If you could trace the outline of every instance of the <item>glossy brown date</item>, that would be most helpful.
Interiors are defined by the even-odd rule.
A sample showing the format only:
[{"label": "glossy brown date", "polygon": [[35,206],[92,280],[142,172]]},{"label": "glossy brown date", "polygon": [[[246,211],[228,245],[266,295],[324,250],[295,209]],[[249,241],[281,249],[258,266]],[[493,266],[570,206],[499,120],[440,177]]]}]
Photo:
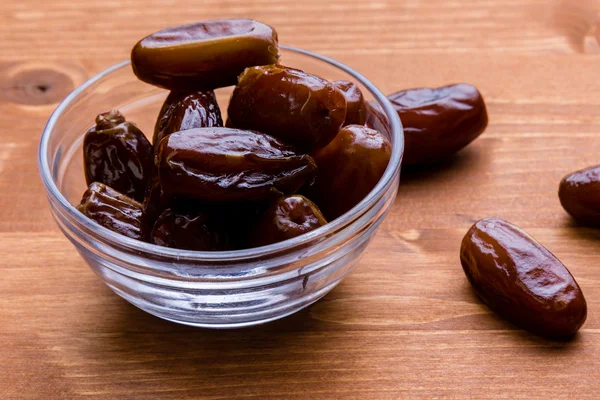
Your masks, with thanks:
[{"label": "glossy brown date", "polygon": [[302,186],[313,181],[316,174],[316,164],[310,156],[296,153],[290,148],[271,136],[256,132],[225,128],[199,128],[169,135],[160,142],[156,157],[159,169],[160,184],[166,195],[185,197],[207,202],[232,202],[265,200],[279,195],[295,193]]},{"label": "glossy brown date", "polygon": [[362,93],[357,85],[352,82],[344,80],[331,82],[332,84],[338,88],[344,95],[346,100],[347,106],[346,118],[345,119],[344,126],[353,124],[364,125],[366,121],[367,107]]},{"label": "glossy brown date", "polygon": [[80,203],[76,208],[82,213],[99,224],[115,232],[134,239],[143,240],[144,236],[142,213],[142,205],[136,201],[118,192],[102,183],[94,182],[89,187],[84,194]]},{"label": "glossy brown date", "polygon": [[223,122],[219,106],[213,90],[202,91],[189,93],[171,92],[166,99],[161,109],[155,126],[152,144],[156,147],[161,139],[173,133],[187,130],[195,128],[210,127],[223,127]]},{"label": "glossy brown date", "polygon": [[564,177],[559,186],[559,198],[564,209],[577,221],[585,225],[596,226],[600,226],[600,165],[581,170]]},{"label": "glossy brown date", "polygon": [[278,43],[277,34],[273,28],[260,22],[248,19],[225,19],[200,22],[168,28],[145,37],[134,46],[131,53],[131,60],[134,73],[142,81],[171,90],[189,91],[198,90],[206,90],[235,85],[239,74],[246,68],[252,66],[278,63]]},{"label": "glossy brown date", "polygon": [[495,218],[487,218],[476,223],[468,232],[462,242],[460,257],[465,274],[479,297],[492,309],[513,323],[540,335],[553,338],[567,338],[575,334],[585,321],[587,313],[587,305],[580,288],[568,270],[556,257],[529,235],[517,227],[503,220]]},{"label": "glossy brown date", "polygon": [[104,183],[115,190],[138,201],[143,201],[145,189],[150,178],[153,161],[153,148],[142,132],[132,122],[126,122],[122,114],[115,110],[108,112],[100,115],[96,118],[96,125],[85,134],[83,148],[85,177],[88,185],[94,182]]},{"label": "glossy brown date", "polygon": [[350,125],[341,129],[335,139],[326,147],[313,155],[319,169],[318,175],[314,185],[308,191],[308,195],[316,202],[327,219],[331,221],[348,211],[362,200],[376,185],[382,176],[388,164],[391,154],[391,145],[387,138],[379,132],[364,126]]},{"label": "glossy brown date", "polygon": [[325,146],[333,139],[344,122],[346,115],[346,101],[343,93],[332,84],[323,79],[299,70],[278,65],[251,67],[243,72],[232,95],[228,109],[228,115],[235,128],[260,131],[278,138],[289,144],[293,145],[302,151],[308,152]]},{"label": "glossy brown date", "polygon": [[298,194],[279,198],[265,213],[261,218],[253,236],[253,241],[256,246],[260,246],[272,244],[296,237],[325,225],[327,222],[317,206],[312,201],[301,195],[296,195]]},{"label": "glossy brown date", "polygon": [[166,247],[175,248],[186,250],[207,251],[214,251],[225,250],[229,248],[229,238],[228,234],[209,212],[195,211],[177,211],[173,209],[167,209],[160,215],[155,223],[150,235],[150,239],[151,243]]},{"label": "glossy brown date", "polygon": [[486,106],[480,93],[474,86],[466,84],[456,84],[433,89],[425,88],[404,90],[387,96],[397,112],[403,124],[405,140],[405,147],[403,159],[403,165],[430,163],[436,162],[449,156],[462,149],[483,133],[487,126],[488,120]]}]

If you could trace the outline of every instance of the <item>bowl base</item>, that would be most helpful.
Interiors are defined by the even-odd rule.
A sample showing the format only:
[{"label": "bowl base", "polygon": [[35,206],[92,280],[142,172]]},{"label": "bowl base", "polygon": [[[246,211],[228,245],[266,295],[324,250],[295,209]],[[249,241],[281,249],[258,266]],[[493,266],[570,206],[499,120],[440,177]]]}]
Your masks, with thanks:
[{"label": "bowl base", "polygon": [[237,321],[229,323],[218,323],[196,322],[192,320],[181,317],[179,318],[170,313],[166,313],[159,310],[147,303],[131,296],[115,287],[108,285],[116,294],[134,306],[156,317],[175,323],[199,328],[218,329],[235,329],[249,327],[263,324],[287,317],[313,304],[325,296],[336,286],[341,282],[343,278],[314,293],[310,298],[304,298],[297,304],[289,304],[284,312],[261,319],[257,319],[241,322]]}]

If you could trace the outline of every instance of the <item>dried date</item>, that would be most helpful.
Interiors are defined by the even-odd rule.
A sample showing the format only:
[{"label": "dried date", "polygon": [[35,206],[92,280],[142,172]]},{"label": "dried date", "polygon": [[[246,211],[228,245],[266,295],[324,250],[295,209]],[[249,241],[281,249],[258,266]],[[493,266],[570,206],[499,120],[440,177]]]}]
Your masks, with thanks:
[{"label": "dried date", "polygon": [[332,220],[343,214],[359,203],[376,185],[384,173],[390,159],[392,146],[385,136],[379,132],[364,126],[350,125],[341,129],[335,139],[326,147],[313,154],[315,160],[319,169],[319,173],[314,185],[308,191],[308,196],[316,202],[327,219]]},{"label": "dried date", "polygon": [[321,78],[303,71],[278,65],[247,68],[239,78],[238,83],[232,95],[227,114],[235,128],[260,131],[278,138],[302,151],[308,152],[326,146],[336,135],[346,118],[346,101],[343,93],[332,84]]},{"label": "dried date", "polygon": [[460,257],[465,274],[479,297],[493,310],[515,324],[543,336],[554,338],[566,338],[575,334],[585,321],[587,313],[587,306],[582,291],[569,271],[555,256],[529,235],[517,227],[503,220],[495,218],[487,218],[476,223],[468,232],[462,241]]},{"label": "dried date", "polygon": [[161,139],[173,133],[196,128],[209,127],[223,127],[223,122],[219,106],[214,91],[208,90],[189,93],[171,92],[166,99],[159,113],[159,116],[155,125],[154,134],[152,143],[156,147]]},{"label": "dried date", "polygon": [[251,66],[273,64],[277,63],[279,58],[277,33],[273,28],[260,22],[248,19],[226,19],[206,21],[172,27],[152,34],[139,41],[132,50],[131,57],[133,71],[140,80],[166,89],[180,91],[207,90],[234,85],[239,74],[246,68]]},{"label": "dried date", "polygon": [[358,86],[352,82],[344,80],[331,82],[332,84],[338,88],[344,95],[346,100],[347,106],[346,118],[345,119],[344,126],[353,124],[364,125],[366,121],[367,111],[367,106],[364,100],[364,96]]},{"label": "dried date", "polygon": [[134,239],[144,240],[144,233],[142,204],[118,192],[102,183],[94,182],[89,187],[84,194],[80,203],[77,208],[81,213],[103,226],[115,232]]},{"label": "dried date", "polygon": [[155,244],[162,246],[187,250],[206,251],[214,251],[227,250],[229,247],[229,238],[228,234],[222,227],[210,212],[200,211],[179,211],[172,209],[167,209],[160,215],[155,223],[150,236],[150,241]]},{"label": "dried date", "polygon": [[559,186],[559,198],[564,209],[577,221],[585,225],[596,226],[600,226],[600,166],[595,166],[571,173],[563,179]]},{"label": "dried date", "polygon": [[151,175],[153,160],[153,150],[149,141],[134,123],[127,122],[122,114],[115,109],[107,113],[100,114],[96,119],[96,125],[85,134],[83,148],[85,177],[88,185],[94,182],[104,183],[115,190],[138,201],[143,201],[145,190]]},{"label": "dried date", "polygon": [[261,246],[279,242],[296,237],[325,225],[327,222],[317,206],[312,201],[301,195],[296,194],[279,198],[261,217],[253,236],[255,246]]},{"label": "dried date", "polygon": [[175,133],[165,138],[160,142],[156,156],[160,185],[166,195],[185,197],[207,202],[233,202],[266,200],[273,197],[296,192],[302,186],[313,181],[316,174],[316,164],[310,156],[296,153],[278,140],[266,134],[229,128],[200,128],[187,131]]},{"label": "dried date", "polygon": [[388,97],[402,121],[405,139],[405,149],[403,159],[404,165],[433,163],[449,156],[465,147],[480,135],[487,128],[488,119],[486,106],[481,94],[474,86],[466,84],[456,84],[433,89],[425,88],[404,90],[390,95]]}]

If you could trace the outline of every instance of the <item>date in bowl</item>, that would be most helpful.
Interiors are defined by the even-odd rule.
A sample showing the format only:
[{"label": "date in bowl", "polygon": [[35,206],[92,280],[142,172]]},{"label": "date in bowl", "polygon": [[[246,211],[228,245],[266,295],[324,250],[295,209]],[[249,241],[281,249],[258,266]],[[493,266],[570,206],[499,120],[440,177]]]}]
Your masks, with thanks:
[{"label": "date in bowl", "polygon": [[[39,150],[39,168],[53,216],[59,227],[96,274],[117,294],[144,311],[173,322],[208,328],[232,328],[260,324],[287,316],[313,303],[333,289],[357,263],[389,210],[397,193],[404,142],[401,122],[388,100],[369,80],[349,67],[326,57],[300,49],[281,46],[281,59],[287,65],[302,69],[331,81],[344,79],[356,82],[365,95],[365,99],[382,111],[371,114],[371,125],[387,135],[392,144],[391,160],[383,176],[374,189],[357,205],[345,214],[320,228],[298,237],[272,245],[244,250],[207,252],[189,251],[166,248],[128,238],[100,226],[77,211],[75,207],[86,187],[83,171],[82,154],[83,136],[98,112],[119,108],[146,133],[152,132],[155,118],[168,92],[140,82],[134,75],[128,61],[118,64],[93,77],[68,96],[51,116],[43,132]],[[234,87],[228,87],[215,91],[219,102],[225,105]]]}]

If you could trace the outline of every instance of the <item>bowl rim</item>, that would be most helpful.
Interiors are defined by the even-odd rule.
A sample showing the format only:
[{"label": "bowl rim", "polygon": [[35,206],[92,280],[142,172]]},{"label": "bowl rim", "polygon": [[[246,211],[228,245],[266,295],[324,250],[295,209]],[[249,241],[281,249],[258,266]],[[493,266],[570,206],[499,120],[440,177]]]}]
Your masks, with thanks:
[{"label": "bowl rim", "polygon": [[123,61],[108,68],[87,80],[68,95],[57,107],[50,117],[42,133],[38,151],[38,168],[47,193],[52,203],[59,205],[61,210],[74,220],[74,222],[95,235],[104,243],[114,247],[122,248],[142,254],[149,254],[155,257],[170,258],[180,261],[234,261],[245,260],[273,255],[280,252],[286,252],[323,238],[350,225],[368,210],[382,197],[394,180],[400,169],[404,148],[404,135],[401,121],[389,100],[370,80],[360,73],[342,63],[323,55],[302,49],[280,44],[281,49],[313,58],[326,63],[343,71],[350,75],[364,86],[381,106],[390,123],[392,140],[392,151],[389,163],[382,177],[369,194],[350,210],[336,219],[319,228],[300,236],[270,245],[240,250],[218,251],[204,251],[184,250],[165,247],[127,237],[112,231],[87,218],[72,205],[61,192],[54,181],[47,156],[50,138],[58,120],[67,107],[77,99],[86,89],[115,71],[131,64],[130,60]]}]

